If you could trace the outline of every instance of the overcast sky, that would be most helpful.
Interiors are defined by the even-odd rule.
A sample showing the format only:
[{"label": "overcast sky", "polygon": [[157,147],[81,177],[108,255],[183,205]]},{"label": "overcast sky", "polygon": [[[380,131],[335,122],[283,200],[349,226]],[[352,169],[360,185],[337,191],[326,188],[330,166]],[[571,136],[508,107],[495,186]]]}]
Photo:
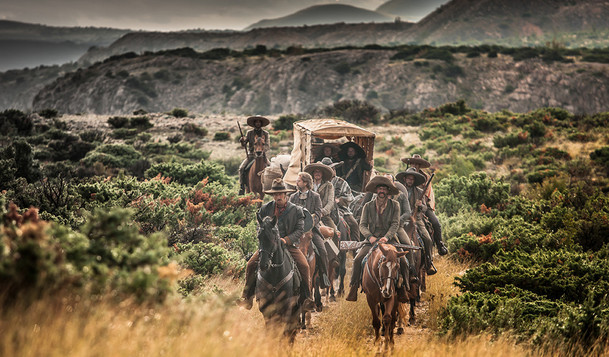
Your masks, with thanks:
[{"label": "overcast sky", "polygon": [[201,28],[208,29],[241,29],[261,19],[284,16],[313,5],[328,3],[346,4],[374,10],[387,0],[342,0],[338,1],[328,0],[208,0],[11,0],[0,0],[0,19],[59,26],[87,26],[169,31]]}]

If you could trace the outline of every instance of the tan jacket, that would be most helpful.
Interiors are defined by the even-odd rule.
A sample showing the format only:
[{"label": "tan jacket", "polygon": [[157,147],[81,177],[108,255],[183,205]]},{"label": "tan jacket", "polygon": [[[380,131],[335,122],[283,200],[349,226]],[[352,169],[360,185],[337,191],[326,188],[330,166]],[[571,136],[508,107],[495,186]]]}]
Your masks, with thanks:
[{"label": "tan jacket", "polygon": [[397,242],[396,234],[399,227],[400,215],[400,206],[398,202],[390,198],[382,215],[379,216],[376,207],[376,200],[372,200],[364,205],[359,226],[361,234],[362,234],[368,242],[369,238],[373,236],[378,239],[385,237],[390,241]]},{"label": "tan jacket", "polygon": [[327,182],[322,183],[318,189],[317,188],[317,193],[319,193],[321,199],[322,209],[321,208],[322,217],[329,215],[332,211],[334,207],[335,203],[334,194],[335,194],[333,184],[329,181],[325,181]]}]

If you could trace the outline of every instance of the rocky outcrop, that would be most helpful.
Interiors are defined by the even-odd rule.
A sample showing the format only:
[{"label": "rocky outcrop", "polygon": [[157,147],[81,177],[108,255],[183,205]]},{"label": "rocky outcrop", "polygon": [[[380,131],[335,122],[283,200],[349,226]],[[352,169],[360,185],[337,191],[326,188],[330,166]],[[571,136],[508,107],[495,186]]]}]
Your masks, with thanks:
[{"label": "rocky outcrop", "polygon": [[168,111],[176,107],[185,108],[192,112],[205,113],[272,114],[307,112],[330,104],[339,99],[355,99],[366,100],[383,109],[407,109],[415,111],[462,99],[466,100],[471,106],[491,111],[506,109],[517,112],[524,112],[544,106],[559,106],[576,113],[588,113],[609,111],[609,65],[580,62],[546,64],[537,58],[516,62],[509,56],[469,58],[460,53],[452,63],[435,60],[402,61],[390,59],[397,52],[388,50],[337,50],[311,54],[228,58],[223,60],[211,60],[171,55],[151,55],[108,61],[67,75],[41,90],[34,100],[34,109],[55,108],[64,113],[126,114],[141,108],[153,112]]}]

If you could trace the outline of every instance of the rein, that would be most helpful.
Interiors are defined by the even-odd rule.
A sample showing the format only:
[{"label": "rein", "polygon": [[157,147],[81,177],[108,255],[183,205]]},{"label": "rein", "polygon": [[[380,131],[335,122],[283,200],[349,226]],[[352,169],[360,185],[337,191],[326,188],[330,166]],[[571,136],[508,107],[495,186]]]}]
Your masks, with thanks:
[{"label": "rein", "polygon": [[[381,274],[382,262],[386,260],[386,256],[382,255],[378,262],[378,273],[379,279],[377,279],[375,275],[372,272],[370,268],[370,264],[366,264],[366,268],[368,273],[377,285],[379,289],[379,291],[382,291],[382,286],[381,281],[378,280],[381,279]],[[393,278],[389,275],[388,277],[383,280],[389,280],[394,282],[395,286],[397,286],[397,282],[398,278]]]}]

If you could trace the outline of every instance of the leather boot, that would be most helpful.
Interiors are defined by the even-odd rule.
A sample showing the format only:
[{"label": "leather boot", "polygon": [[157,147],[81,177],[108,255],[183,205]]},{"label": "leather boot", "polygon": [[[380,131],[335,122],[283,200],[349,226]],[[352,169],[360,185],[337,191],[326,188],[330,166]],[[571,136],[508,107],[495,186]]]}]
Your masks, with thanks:
[{"label": "leather boot", "polygon": [[351,285],[349,292],[345,300],[348,301],[353,301],[353,302],[357,301],[358,292],[359,286],[359,284],[355,285]]},{"label": "leather boot", "polygon": [[440,242],[437,242],[437,246],[438,252],[440,256],[444,256],[444,255],[448,254],[448,250],[444,243],[442,241],[438,241]]}]

